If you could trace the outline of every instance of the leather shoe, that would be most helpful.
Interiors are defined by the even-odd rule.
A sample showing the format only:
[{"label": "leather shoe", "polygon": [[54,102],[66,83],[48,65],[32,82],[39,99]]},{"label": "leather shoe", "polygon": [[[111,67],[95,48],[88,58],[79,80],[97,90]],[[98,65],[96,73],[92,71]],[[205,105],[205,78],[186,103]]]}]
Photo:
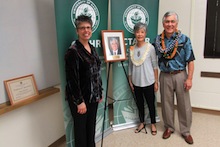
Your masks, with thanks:
[{"label": "leather shoe", "polygon": [[170,137],[173,132],[174,131],[172,131],[168,129],[167,128],[163,134],[163,139],[166,139]]},{"label": "leather shoe", "polygon": [[183,136],[185,140],[188,144],[193,144],[193,139],[191,135],[186,135],[188,136]]}]

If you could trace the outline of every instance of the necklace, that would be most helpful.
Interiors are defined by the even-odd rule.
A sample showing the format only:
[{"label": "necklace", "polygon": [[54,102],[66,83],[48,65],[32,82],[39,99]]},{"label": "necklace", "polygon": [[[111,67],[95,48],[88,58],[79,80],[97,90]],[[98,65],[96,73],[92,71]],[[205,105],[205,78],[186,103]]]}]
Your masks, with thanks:
[{"label": "necklace", "polygon": [[[141,50],[140,52],[142,45],[138,45],[140,46],[136,45],[137,46],[136,50],[137,50],[136,53],[137,53],[137,57],[140,57],[141,55]],[[144,44],[145,46],[145,43]]]},{"label": "necklace", "polygon": [[138,50],[137,55],[139,58],[140,56],[140,50]]},{"label": "necklace", "polygon": [[159,51],[159,52],[163,54],[163,58],[164,57],[167,59],[172,59],[175,55],[177,51],[178,45],[178,40],[181,35],[181,32],[177,30],[176,30],[175,34],[175,38],[170,45],[166,48],[165,42],[164,37],[165,39],[165,32],[164,30],[160,36],[159,34],[157,38],[156,39],[156,47]]},{"label": "necklace", "polygon": [[[142,64],[145,60],[148,53],[149,53],[150,47],[150,43],[146,43],[146,48],[142,55],[139,59],[135,59],[135,55],[134,46],[130,46],[130,57],[132,62],[135,66],[139,66],[142,65]],[[138,51],[137,53],[137,57],[138,55],[139,54],[140,54],[140,49],[138,54]]]}]

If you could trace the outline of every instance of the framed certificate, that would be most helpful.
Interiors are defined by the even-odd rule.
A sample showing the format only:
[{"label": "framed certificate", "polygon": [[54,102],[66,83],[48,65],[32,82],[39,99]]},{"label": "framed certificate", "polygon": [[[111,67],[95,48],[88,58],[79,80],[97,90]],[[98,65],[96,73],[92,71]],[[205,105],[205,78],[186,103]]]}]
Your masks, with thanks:
[{"label": "framed certificate", "polygon": [[37,88],[35,79],[33,74],[29,75],[28,75],[12,79],[6,80],[4,82],[6,88],[7,94],[8,94],[11,105],[13,105],[19,102],[20,102],[24,101],[28,99],[36,96],[39,95],[38,89]]},{"label": "framed certificate", "polygon": [[102,44],[104,49],[104,53],[105,61],[108,62],[114,62],[119,61],[126,60],[126,52],[124,38],[124,34],[123,30],[102,30]]}]

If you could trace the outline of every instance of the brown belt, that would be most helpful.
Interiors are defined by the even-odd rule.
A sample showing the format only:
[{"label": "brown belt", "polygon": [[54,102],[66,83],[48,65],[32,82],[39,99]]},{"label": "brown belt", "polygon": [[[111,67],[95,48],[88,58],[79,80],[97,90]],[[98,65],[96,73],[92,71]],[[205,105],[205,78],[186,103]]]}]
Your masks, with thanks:
[{"label": "brown belt", "polygon": [[162,72],[168,74],[177,74],[183,71],[184,70],[178,70],[174,71],[166,72],[162,71]]}]

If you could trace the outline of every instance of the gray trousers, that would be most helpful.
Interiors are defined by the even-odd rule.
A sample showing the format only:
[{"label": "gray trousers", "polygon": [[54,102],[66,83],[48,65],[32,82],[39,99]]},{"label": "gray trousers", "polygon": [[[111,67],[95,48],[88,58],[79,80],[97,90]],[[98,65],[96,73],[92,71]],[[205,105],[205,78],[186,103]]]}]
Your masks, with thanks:
[{"label": "gray trousers", "polygon": [[179,124],[180,129],[180,133],[185,136],[190,134],[190,130],[192,122],[192,111],[189,92],[184,89],[184,81],[186,80],[187,76],[186,70],[176,74],[172,74],[160,72],[160,78],[159,76],[160,86],[161,99],[162,109],[162,115],[164,123],[164,127],[170,129],[171,131],[175,131],[174,122],[174,94],[176,94],[177,107]]}]

